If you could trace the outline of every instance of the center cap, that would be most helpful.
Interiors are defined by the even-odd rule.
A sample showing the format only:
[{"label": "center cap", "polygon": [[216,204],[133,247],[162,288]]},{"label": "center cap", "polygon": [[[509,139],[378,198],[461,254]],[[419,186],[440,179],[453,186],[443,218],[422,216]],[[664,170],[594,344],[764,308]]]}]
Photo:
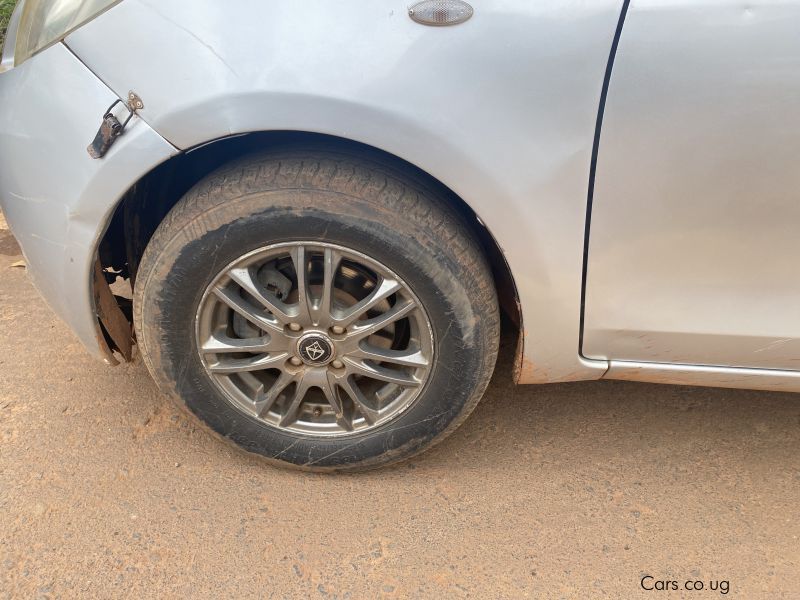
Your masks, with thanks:
[{"label": "center cap", "polygon": [[318,366],[326,364],[333,358],[333,345],[328,337],[314,332],[301,337],[298,343],[298,352],[302,361],[309,365]]}]

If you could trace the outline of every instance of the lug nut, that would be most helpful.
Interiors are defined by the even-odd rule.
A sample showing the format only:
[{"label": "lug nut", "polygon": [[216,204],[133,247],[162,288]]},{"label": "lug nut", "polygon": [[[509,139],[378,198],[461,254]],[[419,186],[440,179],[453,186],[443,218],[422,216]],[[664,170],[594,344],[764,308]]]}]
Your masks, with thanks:
[{"label": "lug nut", "polygon": [[292,365],[299,366],[302,364],[302,360],[297,357],[293,357],[289,360]]},{"label": "lug nut", "polygon": [[290,323],[289,325],[289,329],[292,331],[300,331],[302,327],[301,326],[299,323]]},{"label": "lug nut", "polygon": [[331,363],[333,368],[339,369],[343,367],[344,366],[341,360],[335,360]]},{"label": "lug nut", "polygon": [[345,329],[343,327],[339,326],[333,326],[331,329],[334,334],[340,334],[344,333]]}]

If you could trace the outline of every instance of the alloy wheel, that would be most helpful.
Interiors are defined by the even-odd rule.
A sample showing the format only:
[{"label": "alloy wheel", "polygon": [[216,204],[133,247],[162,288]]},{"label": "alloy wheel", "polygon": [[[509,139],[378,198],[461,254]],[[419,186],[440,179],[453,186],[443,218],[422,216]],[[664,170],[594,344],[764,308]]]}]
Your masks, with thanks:
[{"label": "alloy wheel", "polygon": [[383,425],[410,407],[420,395],[429,376],[434,358],[434,343],[431,325],[423,307],[407,284],[382,263],[354,250],[336,245],[310,241],[275,244],[248,253],[221,270],[204,293],[196,317],[197,348],[205,370],[231,404],[250,417],[288,433],[310,436],[349,436]]}]

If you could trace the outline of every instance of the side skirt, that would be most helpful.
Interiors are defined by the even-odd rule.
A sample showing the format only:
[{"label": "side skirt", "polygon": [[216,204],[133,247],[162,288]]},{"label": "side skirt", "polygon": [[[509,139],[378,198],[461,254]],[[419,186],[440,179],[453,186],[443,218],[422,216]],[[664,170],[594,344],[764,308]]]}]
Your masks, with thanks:
[{"label": "side skirt", "polygon": [[680,385],[751,389],[757,390],[791,392],[800,392],[800,371],[777,370],[697,365],[667,364],[611,360],[609,369],[603,378],[609,379]]}]

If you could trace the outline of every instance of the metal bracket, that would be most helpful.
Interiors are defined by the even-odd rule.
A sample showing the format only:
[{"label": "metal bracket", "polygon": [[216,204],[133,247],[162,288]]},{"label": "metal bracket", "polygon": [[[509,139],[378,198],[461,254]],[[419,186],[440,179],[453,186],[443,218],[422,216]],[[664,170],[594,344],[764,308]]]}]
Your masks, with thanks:
[{"label": "metal bracket", "polygon": [[[91,144],[87,147],[87,151],[92,158],[99,159],[103,157],[109,150],[118,137],[122,135],[126,127],[135,113],[145,107],[143,101],[135,92],[130,91],[128,95],[128,103],[126,104],[120,99],[115,100],[104,113],[100,127],[96,135]],[[128,111],[128,115],[124,122],[120,122],[118,118],[113,114],[113,110],[118,104],[122,104]]]},{"label": "metal bracket", "polygon": [[128,96],[128,102],[127,106],[129,110],[133,113],[144,108],[143,100],[133,91],[129,91]]}]

